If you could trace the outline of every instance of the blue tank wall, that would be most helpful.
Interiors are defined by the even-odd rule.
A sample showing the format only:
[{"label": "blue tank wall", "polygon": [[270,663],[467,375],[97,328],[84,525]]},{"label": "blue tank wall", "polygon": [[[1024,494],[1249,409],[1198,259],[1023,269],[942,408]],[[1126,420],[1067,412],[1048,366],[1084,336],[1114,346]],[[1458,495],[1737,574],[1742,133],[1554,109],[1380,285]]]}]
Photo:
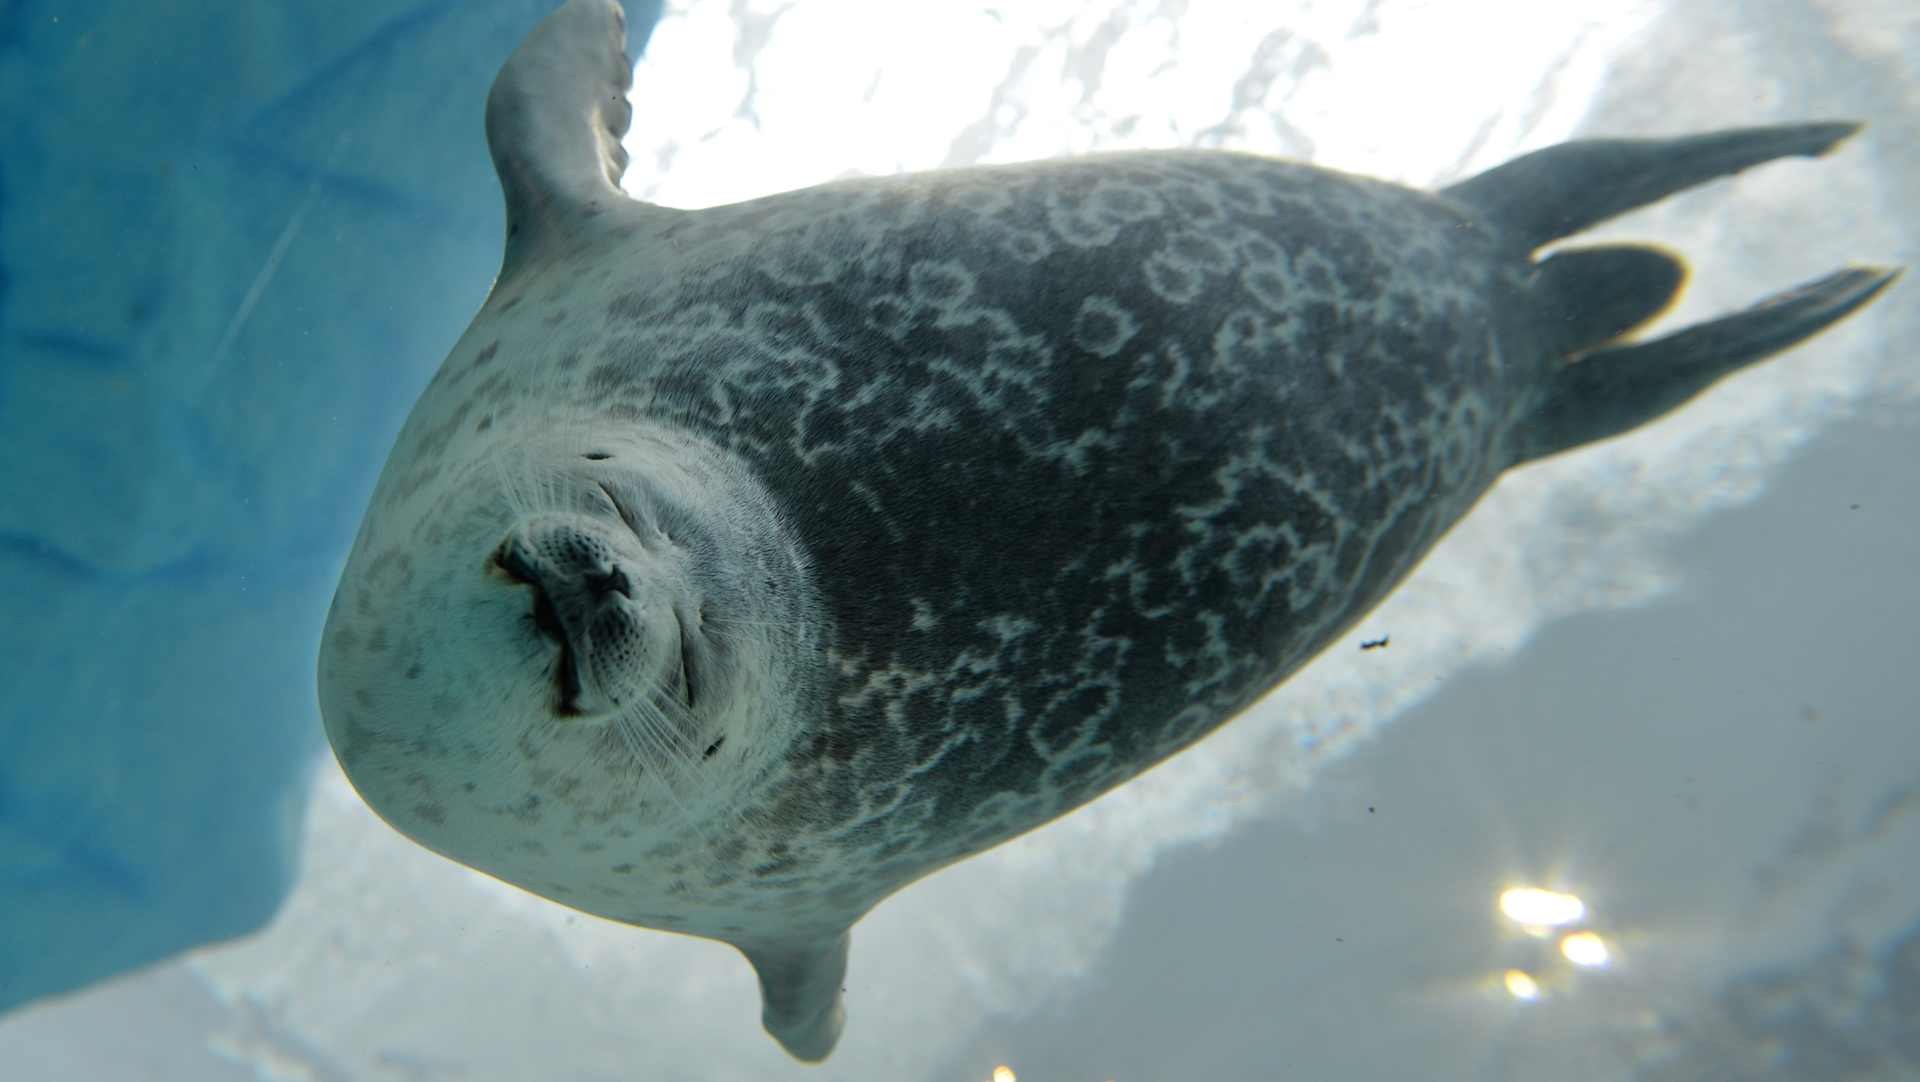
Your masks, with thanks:
[{"label": "blue tank wall", "polygon": [[[501,61],[556,0],[25,0],[0,7],[0,742],[0,1009],[69,989],[198,944],[249,932],[269,919],[289,886],[306,766],[322,746],[312,677],[319,627],[368,493],[406,409],[483,298],[497,267],[503,218],[481,127],[484,92]],[[635,46],[653,21],[634,4]]]}]

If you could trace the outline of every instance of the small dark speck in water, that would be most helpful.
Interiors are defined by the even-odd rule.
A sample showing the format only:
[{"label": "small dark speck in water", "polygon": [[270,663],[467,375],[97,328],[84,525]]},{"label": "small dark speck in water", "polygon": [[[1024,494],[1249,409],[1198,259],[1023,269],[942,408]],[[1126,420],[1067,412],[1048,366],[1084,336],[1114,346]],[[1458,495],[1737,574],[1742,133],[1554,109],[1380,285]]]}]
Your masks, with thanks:
[{"label": "small dark speck in water", "polygon": [[1361,641],[1360,648],[1363,651],[1387,647],[1390,641],[1390,635],[1376,640]]}]

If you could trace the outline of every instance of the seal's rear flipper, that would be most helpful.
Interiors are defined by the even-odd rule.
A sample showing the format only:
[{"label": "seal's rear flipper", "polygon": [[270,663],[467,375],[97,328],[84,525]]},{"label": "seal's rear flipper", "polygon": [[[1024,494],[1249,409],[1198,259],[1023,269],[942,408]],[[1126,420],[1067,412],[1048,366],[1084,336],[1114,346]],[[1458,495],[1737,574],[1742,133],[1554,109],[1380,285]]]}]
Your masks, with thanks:
[{"label": "seal's rear flipper", "polygon": [[630,201],[618,185],[629,161],[621,143],[632,116],[626,93],[631,85],[632,64],[626,53],[626,13],[615,0],[571,0],[543,20],[510,56],[492,84],[486,104],[486,128],[489,146],[506,201],[507,239],[502,279],[543,247],[563,242],[578,222]]},{"label": "seal's rear flipper", "polygon": [[1542,403],[1524,425],[1520,461],[1538,458],[1625,432],[1677,406],[1728,373],[1810,337],[1868,302],[1900,274],[1900,269],[1854,267],[1769,299],[1747,310],[1646,343],[1602,349],[1574,363],[1561,365],[1544,390]]},{"label": "seal's rear flipper", "polygon": [[1538,264],[1529,283],[1530,305],[1548,324],[1542,331],[1551,337],[1553,353],[1568,359],[1619,337],[1664,311],[1679,291],[1687,274],[1679,259],[1649,246],[1614,245],[1558,251]]},{"label": "seal's rear flipper", "polygon": [[846,1020],[840,996],[848,958],[849,936],[844,932],[828,939],[800,944],[759,945],[737,945],[755,969],[761,984],[764,1028],[796,1059],[811,1063],[823,1062],[833,1051]]},{"label": "seal's rear flipper", "polygon": [[1440,194],[1481,212],[1492,227],[1517,248],[1529,251],[1623,212],[1715,178],[1788,155],[1818,156],[1861,127],[1855,122],[1828,122],[1741,129],[1667,140],[1592,140],[1568,142],[1528,154],[1441,190]]}]

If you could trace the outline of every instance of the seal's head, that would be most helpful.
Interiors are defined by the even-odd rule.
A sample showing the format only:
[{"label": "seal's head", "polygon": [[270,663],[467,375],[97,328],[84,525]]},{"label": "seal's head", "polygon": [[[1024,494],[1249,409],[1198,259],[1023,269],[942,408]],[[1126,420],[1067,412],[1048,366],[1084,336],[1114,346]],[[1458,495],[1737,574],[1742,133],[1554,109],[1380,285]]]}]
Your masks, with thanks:
[{"label": "seal's head", "polygon": [[677,760],[674,750],[704,748],[725,739],[718,718],[696,712],[696,699],[738,689],[739,679],[719,683],[714,672],[719,649],[707,643],[707,621],[721,600],[708,597],[713,565],[712,534],[692,511],[659,483],[659,468],[622,466],[616,453],[597,449],[577,456],[586,462],[615,464],[607,468],[535,468],[534,475],[557,479],[519,495],[510,482],[523,466],[499,474],[515,518],[485,562],[486,569],[508,585],[523,609],[522,620],[551,647],[552,658],[543,666],[549,711],[556,717],[609,721],[635,746],[636,758]]},{"label": "seal's head", "polygon": [[[688,875],[723,873],[721,855],[688,863],[685,854],[749,810],[780,758],[816,709],[823,651],[805,565],[765,494],[744,469],[704,442],[668,432],[598,425],[479,449],[416,490],[389,476],[348,565],[324,634],[319,680],[323,716],[340,760],[359,791],[385,820],[446,855],[601,916],[698,932],[698,918],[665,910],[647,899],[684,890]],[[581,883],[612,883],[598,900],[576,897]],[[662,844],[672,857],[649,864]]]}]

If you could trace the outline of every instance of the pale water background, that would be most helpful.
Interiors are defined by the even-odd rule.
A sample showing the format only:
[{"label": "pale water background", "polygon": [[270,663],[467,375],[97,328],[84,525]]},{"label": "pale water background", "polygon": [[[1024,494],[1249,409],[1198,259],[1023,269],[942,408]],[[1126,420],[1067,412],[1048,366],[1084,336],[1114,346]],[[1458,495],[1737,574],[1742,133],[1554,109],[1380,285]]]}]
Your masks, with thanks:
[{"label": "pale water background", "polygon": [[[1379,612],[1268,701],[1181,757],[1064,820],[909,887],[856,928],[843,1043],[824,1068],[795,1065],[760,1031],[753,976],[732,949],[579,916],[430,855],[376,821],[325,756],[315,761],[291,894],[265,930],[0,1019],[0,1080],[792,1079],[977,1082],[1005,1063],[1025,1082],[1251,1079],[1920,1079],[1920,406],[1919,307],[1910,277],[1861,315],[1640,433],[1511,474]],[[1200,145],[1273,153],[1428,187],[1572,136],[1673,134],[1750,123],[1852,117],[1872,126],[1829,159],[1779,163],[1615,221],[1593,235],[1653,240],[1686,255],[1695,276],[1667,326],[1708,318],[1853,262],[1914,262],[1920,214],[1920,11],[1904,0],[1689,0],[1004,3],[671,2],[636,72],[629,191],[673,206],[708,206],[845,176],[1133,147]],[[324,237],[300,224],[327,192],[322,171],[261,213],[257,244],[199,323],[219,366],[297,332],[297,317],[256,331],[247,314],[303,280],[269,273]],[[1581,923],[1538,935],[1502,916],[1495,899],[1516,885],[1577,893],[1588,907]],[[442,354],[484,291],[491,266],[442,289],[454,317],[413,333]],[[372,128],[404,127],[406,78],[393,78],[356,105]],[[353,155],[354,125],[290,129],[319,161]],[[1599,936],[1611,964],[1575,966],[1561,946],[1577,930]],[[431,361],[388,376],[401,410],[432,369]],[[314,641],[324,608],[288,611],[296,646]],[[368,303],[340,292],[313,319],[352,320]],[[384,405],[373,454],[375,467],[400,413]],[[450,139],[480,140],[478,97]],[[1535,1000],[1510,991],[1510,969],[1537,981]]]}]

